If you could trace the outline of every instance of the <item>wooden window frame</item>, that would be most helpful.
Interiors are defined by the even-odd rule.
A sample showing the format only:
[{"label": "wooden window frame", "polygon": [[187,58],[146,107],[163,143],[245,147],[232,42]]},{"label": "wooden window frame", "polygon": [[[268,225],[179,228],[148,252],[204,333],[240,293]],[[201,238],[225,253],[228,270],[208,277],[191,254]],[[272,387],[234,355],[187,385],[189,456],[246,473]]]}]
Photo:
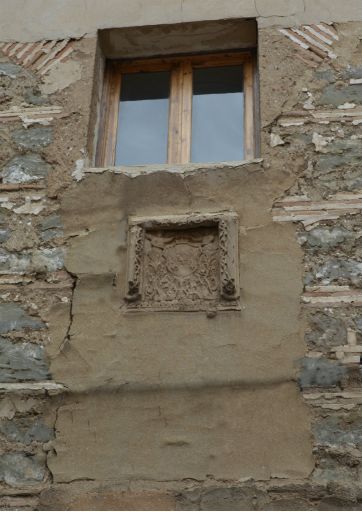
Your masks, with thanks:
[{"label": "wooden window frame", "polygon": [[122,77],[123,73],[170,71],[170,87],[168,133],[168,153],[167,164],[184,164],[190,162],[191,146],[192,111],[192,68],[201,68],[227,66],[243,64],[244,118],[244,160],[255,158],[256,148],[255,81],[255,60],[254,51],[249,51],[193,55],[120,61],[112,60],[107,61],[106,65],[101,105],[100,127],[96,155],[96,166],[103,167],[115,165],[117,134]]}]

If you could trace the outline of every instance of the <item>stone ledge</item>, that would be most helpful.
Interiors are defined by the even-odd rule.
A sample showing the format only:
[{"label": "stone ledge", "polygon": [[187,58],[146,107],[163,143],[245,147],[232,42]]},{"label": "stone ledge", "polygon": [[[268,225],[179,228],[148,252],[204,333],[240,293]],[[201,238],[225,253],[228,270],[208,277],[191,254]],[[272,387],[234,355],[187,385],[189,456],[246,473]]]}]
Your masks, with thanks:
[{"label": "stone ledge", "polygon": [[263,162],[262,157],[248,160],[205,163],[168,164],[157,164],[133,166],[117,166],[103,167],[85,168],[83,171],[83,176],[87,174],[101,174],[108,172],[115,174],[121,174],[133,178],[143,175],[153,174],[159,172],[178,174],[182,176],[206,170],[212,170],[237,168],[260,163]]},{"label": "stone ledge", "polygon": [[34,382],[10,383],[0,383],[0,393],[11,394],[41,394],[46,392],[51,395],[59,394],[67,391],[67,388],[63,385],[59,383],[52,381],[38,381]]}]

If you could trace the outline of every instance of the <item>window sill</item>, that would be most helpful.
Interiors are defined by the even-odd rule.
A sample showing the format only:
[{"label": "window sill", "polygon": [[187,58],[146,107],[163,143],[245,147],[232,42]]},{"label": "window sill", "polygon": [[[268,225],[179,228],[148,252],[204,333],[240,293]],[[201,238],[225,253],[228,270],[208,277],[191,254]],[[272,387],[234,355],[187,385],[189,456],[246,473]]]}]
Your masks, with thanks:
[{"label": "window sill", "polygon": [[154,174],[160,172],[182,175],[186,175],[208,170],[219,170],[237,168],[260,163],[264,160],[261,158],[255,158],[255,159],[236,161],[229,161],[213,163],[198,163],[176,164],[154,164],[135,166],[100,167],[88,168],[84,169],[83,176],[93,174],[101,174],[106,173],[121,174],[133,178],[144,175]]}]

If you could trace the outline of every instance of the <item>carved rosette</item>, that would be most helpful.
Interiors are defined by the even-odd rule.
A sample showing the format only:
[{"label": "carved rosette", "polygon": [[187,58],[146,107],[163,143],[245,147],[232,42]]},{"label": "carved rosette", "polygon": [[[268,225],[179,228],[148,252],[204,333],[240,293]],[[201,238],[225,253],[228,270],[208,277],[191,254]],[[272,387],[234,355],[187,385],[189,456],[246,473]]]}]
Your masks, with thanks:
[{"label": "carved rosette", "polygon": [[188,311],[222,309],[239,309],[238,236],[238,224],[236,214],[229,212],[217,214],[188,215],[148,218],[130,218],[129,223],[127,289],[125,297],[129,309],[136,310],[175,311]]}]

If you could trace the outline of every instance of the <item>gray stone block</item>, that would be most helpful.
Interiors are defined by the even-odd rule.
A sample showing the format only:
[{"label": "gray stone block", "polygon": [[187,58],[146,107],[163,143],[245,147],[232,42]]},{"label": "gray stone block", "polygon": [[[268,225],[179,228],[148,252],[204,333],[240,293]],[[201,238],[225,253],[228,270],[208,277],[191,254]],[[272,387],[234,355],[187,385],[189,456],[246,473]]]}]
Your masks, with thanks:
[{"label": "gray stone block", "polygon": [[241,510],[239,511],[247,510],[251,510],[255,509],[254,505],[256,505],[257,501],[264,497],[264,493],[254,488],[249,488],[229,487],[225,488],[219,487],[220,488],[211,489],[202,494],[200,510]]},{"label": "gray stone block", "polygon": [[0,227],[0,243],[4,242],[9,239],[10,235],[10,230],[6,229],[4,229]]},{"label": "gray stone block", "polygon": [[41,229],[44,230],[56,228],[63,228],[62,224],[61,219],[59,215],[52,215],[48,217],[47,217],[42,221],[41,225]]},{"label": "gray stone block", "polygon": [[286,511],[313,510],[312,505],[307,499],[301,497],[295,496],[291,496],[289,497],[282,497],[272,501],[264,510],[279,511]]},{"label": "gray stone block", "polygon": [[345,445],[362,446],[362,420],[361,416],[356,416],[355,414],[347,418],[335,416],[330,416],[322,419],[314,425],[314,434],[318,443],[325,445]]},{"label": "gray stone block", "polygon": [[315,75],[316,79],[321,80],[328,81],[326,82],[332,83],[334,82],[336,78],[334,73],[333,70],[329,69],[325,70],[317,70],[315,73]]},{"label": "gray stone block", "polygon": [[50,229],[46,230],[41,233],[41,237],[43,241],[47,241],[51,240],[55,238],[61,237],[63,234],[62,230],[56,229]]},{"label": "gray stone block", "polygon": [[17,303],[7,303],[3,304],[0,304],[0,333],[6,333],[12,331],[27,329],[41,329],[45,327],[44,323],[40,319],[29,316]]},{"label": "gray stone block", "polygon": [[355,318],[355,325],[358,331],[362,333],[362,317],[359,317]]},{"label": "gray stone block", "polygon": [[306,333],[305,337],[307,342],[313,345],[313,347],[324,348],[328,349],[334,346],[343,345],[347,343],[347,330],[343,321],[339,319],[324,313],[315,313],[311,319],[311,324],[312,330]]},{"label": "gray stone block", "polygon": [[32,258],[32,264],[33,270],[38,272],[42,272],[46,271],[51,272],[58,270],[62,268],[64,264],[64,254],[62,248],[53,248],[49,249],[45,249],[39,250],[34,251]]},{"label": "gray stone block", "polygon": [[0,338],[0,382],[11,382],[35,380],[49,380],[48,365],[46,361],[43,347],[32,343],[13,343],[5,338]]},{"label": "gray stone block", "polygon": [[48,127],[32,127],[30,128],[17,130],[13,132],[12,137],[17,146],[22,149],[28,149],[32,150],[36,149],[40,149],[49,145],[52,141],[52,128]]},{"label": "gray stone block", "polygon": [[43,220],[41,224],[41,230],[42,228],[41,236],[44,241],[47,241],[52,239],[63,235],[61,219],[59,215],[51,215]]},{"label": "gray stone block", "polygon": [[64,257],[63,250],[59,247],[55,248],[36,250],[32,253],[28,252],[20,253],[11,253],[3,249],[0,249],[0,271],[2,271],[11,274],[16,274],[38,272],[52,272],[61,269],[64,264]]},{"label": "gray stone block", "polygon": [[6,76],[10,78],[16,78],[19,73],[21,73],[22,69],[21,67],[15,64],[11,63],[0,63],[0,75]]},{"label": "gray stone block", "polygon": [[340,382],[346,373],[346,368],[341,366],[340,364],[331,362],[324,358],[316,358],[306,357],[302,359],[301,370],[299,377],[299,383],[302,388],[313,387],[333,387],[340,383]]},{"label": "gray stone block", "polygon": [[[316,176],[321,173],[330,174],[331,170],[341,167],[352,167],[360,164],[362,160],[362,156],[360,148],[360,140],[339,140],[328,145],[328,154],[320,155],[316,164],[314,175]],[[344,179],[347,178],[343,176]]]},{"label": "gray stone block", "polygon": [[16,156],[6,164],[0,174],[4,183],[17,183],[30,182],[45,178],[49,172],[50,166],[43,160],[41,156],[37,154],[29,153],[30,154]]},{"label": "gray stone block", "polygon": [[356,286],[361,286],[362,282],[362,262],[350,259],[351,260],[346,260],[330,259],[315,270],[315,277],[323,282],[323,284],[328,284],[337,281],[341,281],[345,283],[350,283]]},{"label": "gray stone block", "polygon": [[343,78],[348,79],[355,78],[353,79],[358,79],[362,78],[362,67],[358,67],[348,66],[347,69],[345,69],[342,75],[343,75]]},{"label": "gray stone block", "polygon": [[45,456],[27,454],[22,452],[13,452],[9,453],[3,453],[0,458],[0,480],[13,487],[18,487],[26,485],[36,485],[44,479],[46,473],[45,464]]},{"label": "gray stone block", "polygon": [[0,248],[0,271],[4,273],[14,274],[23,273],[30,270],[31,260],[31,254],[19,254],[11,253],[5,250]]},{"label": "gray stone block", "polygon": [[330,84],[325,88],[320,97],[316,102],[316,104],[321,105],[330,105],[337,106],[346,103],[355,103],[359,104],[362,103],[362,89],[360,85],[350,85],[340,88],[334,84]]},{"label": "gray stone block", "polygon": [[45,443],[54,438],[53,430],[42,422],[40,418],[27,417],[23,418],[16,418],[10,419],[5,419],[0,422],[0,432],[5,437],[7,441],[21,443],[28,445],[34,442],[40,442]]},{"label": "gray stone block", "polygon": [[348,230],[342,227],[334,227],[332,228],[315,228],[310,231],[306,233],[306,240],[307,244],[311,247],[321,248],[326,249],[337,246],[342,243],[347,239],[353,236]]},{"label": "gray stone block", "polygon": [[42,96],[40,90],[39,90],[35,88],[29,88],[25,91],[24,96],[24,98],[26,102],[26,103],[38,106],[43,105],[48,103],[48,97],[46,96]]}]

